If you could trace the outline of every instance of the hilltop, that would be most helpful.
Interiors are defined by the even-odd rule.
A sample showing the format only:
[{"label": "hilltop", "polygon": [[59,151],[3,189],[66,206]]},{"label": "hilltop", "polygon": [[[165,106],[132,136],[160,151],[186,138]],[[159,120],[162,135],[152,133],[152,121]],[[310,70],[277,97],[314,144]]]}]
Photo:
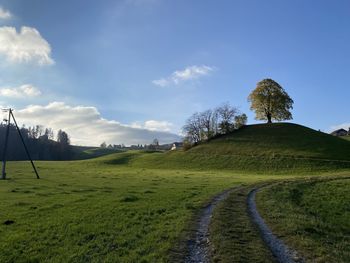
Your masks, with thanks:
[{"label": "hilltop", "polygon": [[248,125],[230,134],[193,148],[188,152],[195,153],[204,152],[214,154],[233,154],[238,155],[261,156],[275,157],[282,156],[287,157],[316,158],[336,160],[350,160],[350,144],[341,139],[306,127],[301,125],[289,123],[273,123],[271,124],[264,124]]},{"label": "hilltop", "polygon": [[177,151],[162,153],[157,152],[153,153],[131,152],[121,154],[111,155],[102,159],[104,162],[114,164],[127,164],[138,167],[159,168],[190,169],[210,170],[223,169],[242,171],[273,172],[291,171],[293,170],[299,172],[321,171],[344,169],[350,168],[350,142],[300,125],[289,123],[274,123],[272,124],[264,124],[248,125],[238,130],[226,135],[211,140],[196,146],[186,151]]}]

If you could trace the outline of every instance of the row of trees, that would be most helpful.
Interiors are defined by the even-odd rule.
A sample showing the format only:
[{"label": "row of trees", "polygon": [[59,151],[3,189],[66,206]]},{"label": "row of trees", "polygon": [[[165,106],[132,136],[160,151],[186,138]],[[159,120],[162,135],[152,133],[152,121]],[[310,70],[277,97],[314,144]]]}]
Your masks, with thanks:
[{"label": "row of trees", "polygon": [[112,144],[107,145],[107,144],[108,143],[104,142],[100,144],[100,148],[106,149],[117,150],[122,149],[139,150],[143,150],[141,149],[148,150],[158,150],[160,145],[159,142],[159,141],[156,137],[152,142],[152,143],[148,145],[146,144],[143,145],[141,144],[126,146],[123,144],[118,145]]},{"label": "row of trees", "polygon": [[[68,134],[64,131],[60,130],[57,132],[56,141],[54,141],[54,131],[50,128],[44,129],[42,126],[38,125],[33,127],[24,127],[20,128],[21,133],[26,144],[33,159],[40,160],[68,160],[72,158],[73,154]],[[15,126],[11,124],[9,130],[8,145],[6,155],[6,159],[11,160],[26,160],[27,156],[21,141],[17,130]],[[3,152],[5,141],[5,133],[6,135],[7,124],[1,123],[0,126],[0,159],[3,159]]]},{"label": "row of trees", "polygon": [[245,113],[241,114],[237,108],[232,106],[228,103],[226,103],[221,106],[213,109],[209,109],[205,111],[201,112],[194,113],[191,117],[187,119],[186,123],[183,128],[183,131],[186,135],[184,141],[188,144],[196,144],[202,141],[208,140],[218,135],[225,134],[231,132],[235,129],[238,129],[243,126],[247,123],[247,117]]}]

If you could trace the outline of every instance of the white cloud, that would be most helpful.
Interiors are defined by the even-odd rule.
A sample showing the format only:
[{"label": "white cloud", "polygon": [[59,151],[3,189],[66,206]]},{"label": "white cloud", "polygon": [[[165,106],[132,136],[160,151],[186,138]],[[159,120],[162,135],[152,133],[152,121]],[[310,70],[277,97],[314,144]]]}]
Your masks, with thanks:
[{"label": "white cloud", "polygon": [[[46,127],[50,127],[57,131],[59,129],[66,131],[70,136],[73,144],[95,146],[99,145],[104,141],[113,144],[118,144],[123,143],[127,145],[136,144],[148,144],[152,142],[154,138],[158,138],[161,143],[170,143],[181,139],[178,135],[156,129],[158,122],[154,121],[148,122],[148,124],[140,127],[132,127],[132,125],[125,125],[113,120],[108,120],[103,118],[95,107],[79,106],[71,106],[61,102],[52,102],[45,106],[37,105],[31,105],[21,110],[15,111],[16,120],[22,124],[31,125],[39,124]],[[153,128],[153,130],[145,128]],[[164,121],[163,125],[167,124]]]},{"label": "white cloud", "polygon": [[32,63],[40,65],[50,65],[54,63],[54,61],[51,57],[51,48],[49,44],[40,34],[35,28],[27,27],[22,27],[18,33],[15,27],[0,27],[0,54],[4,55],[9,62],[16,63]]},{"label": "white cloud", "polygon": [[152,83],[158,86],[163,87],[168,86],[171,82],[169,80],[162,78],[164,79],[153,80]]},{"label": "white cloud", "polygon": [[173,127],[173,124],[167,121],[161,121],[151,120],[147,120],[149,121],[141,122],[135,122],[130,125],[130,126],[134,128],[138,128],[145,129],[153,131],[159,131],[170,132],[172,127]]},{"label": "white cloud", "polygon": [[15,98],[21,98],[32,97],[36,97],[41,95],[41,91],[37,88],[34,86],[30,84],[26,84],[18,87],[8,87],[0,88],[0,96]]},{"label": "white cloud", "polygon": [[214,70],[214,69],[215,68],[204,65],[200,66],[193,65],[195,66],[190,66],[186,68],[183,70],[178,70],[174,72],[168,77],[155,80],[152,81],[152,83],[158,86],[163,87],[173,84],[178,84],[182,82],[190,80],[197,79],[203,76],[207,75]]},{"label": "white cloud", "polygon": [[12,13],[11,15],[10,11],[6,10],[2,7],[0,5],[0,19],[2,19],[7,20],[12,18]]}]

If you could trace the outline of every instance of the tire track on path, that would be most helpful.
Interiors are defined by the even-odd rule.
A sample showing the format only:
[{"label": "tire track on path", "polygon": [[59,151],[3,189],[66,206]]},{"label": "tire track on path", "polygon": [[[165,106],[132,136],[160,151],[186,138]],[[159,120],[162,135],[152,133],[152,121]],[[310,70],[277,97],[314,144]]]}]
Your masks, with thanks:
[{"label": "tire track on path", "polygon": [[252,220],[257,226],[260,232],[261,236],[263,240],[270,250],[279,263],[295,263],[304,262],[304,260],[298,256],[298,253],[294,250],[285,245],[284,242],[275,235],[272,232],[265,222],[263,218],[262,218],[257,210],[255,200],[256,193],[262,188],[253,188],[248,195],[247,201],[248,209],[250,216]]},{"label": "tire track on path", "polygon": [[210,262],[209,257],[210,252],[209,231],[209,226],[212,216],[214,209],[219,203],[227,198],[234,190],[238,189],[237,187],[230,189],[223,192],[214,197],[208,205],[202,209],[201,215],[197,225],[196,232],[193,238],[187,241],[188,253],[185,259],[184,263],[206,263]]}]

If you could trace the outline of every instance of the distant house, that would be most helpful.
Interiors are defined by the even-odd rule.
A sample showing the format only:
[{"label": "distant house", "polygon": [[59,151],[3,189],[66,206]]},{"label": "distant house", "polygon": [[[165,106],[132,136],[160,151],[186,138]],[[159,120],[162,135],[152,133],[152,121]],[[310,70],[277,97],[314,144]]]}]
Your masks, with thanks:
[{"label": "distant house", "polygon": [[181,142],[174,142],[172,145],[171,150],[176,150],[183,147],[183,143]]},{"label": "distant house", "polygon": [[344,129],[339,129],[337,130],[336,130],[332,132],[331,131],[331,135],[336,136],[344,136],[348,135],[348,131],[347,131]]}]

